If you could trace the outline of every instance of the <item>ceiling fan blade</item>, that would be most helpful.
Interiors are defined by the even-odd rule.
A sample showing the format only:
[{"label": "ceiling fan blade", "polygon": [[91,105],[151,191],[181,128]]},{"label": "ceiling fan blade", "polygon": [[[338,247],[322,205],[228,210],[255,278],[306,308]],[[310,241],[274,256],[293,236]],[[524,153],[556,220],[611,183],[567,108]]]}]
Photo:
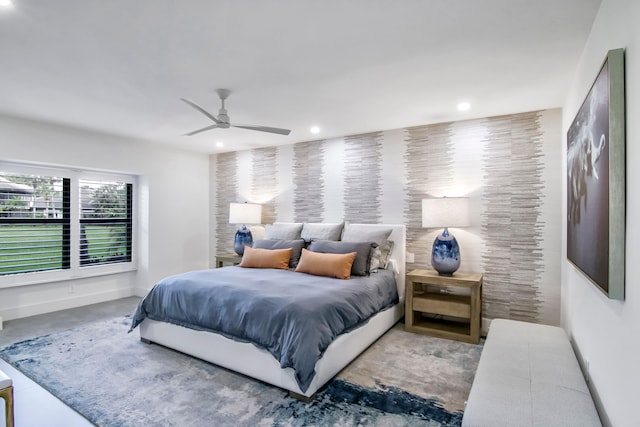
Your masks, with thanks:
[{"label": "ceiling fan blade", "polygon": [[217,124],[221,124],[221,121],[217,119],[218,118],[214,116],[208,112],[203,108],[194,102],[188,99],[184,98],[180,98],[182,101],[188,104],[194,108],[199,111],[212,120]]},{"label": "ceiling fan blade", "polygon": [[263,126],[241,125],[230,125],[233,127],[241,128],[251,130],[266,132],[284,135],[289,135],[291,131],[292,130],[286,129],[269,127]]},{"label": "ceiling fan blade", "polygon": [[205,131],[213,129],[218,128],[218,126],[214,124],[201,129],[184,134],[184,136],[191,136]]}]

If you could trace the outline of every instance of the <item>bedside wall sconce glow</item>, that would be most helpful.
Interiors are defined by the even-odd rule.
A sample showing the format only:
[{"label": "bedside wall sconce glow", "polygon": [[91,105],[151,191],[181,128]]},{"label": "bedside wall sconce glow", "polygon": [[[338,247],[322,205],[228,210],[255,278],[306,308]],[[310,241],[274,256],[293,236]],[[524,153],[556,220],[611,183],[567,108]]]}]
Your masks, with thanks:
[{"label": "bedside wall sconce glow", "polygon": [[441,198],[422,199],[422,228],[437,228],[444,227],[444,229],[436,238],[433,243],[432,258],[431,262],[432,266],[440,275],[447,276],[451,276],[460,266],[460,250],[457,241],[453,235],[448,231],[448,227],[466,227],[470,225],[469,208],[469,199],[456,197],[452,198],[445,197]]},{"label": "bedside wall sconce glow", "polygon": [[253,238],[251,231],[245,224],[261,224],[261,205],[250,203],[230,203],[229,218],[229,223],[232,224],[242,225],[236,232],[234,240],[234,249],[237,254],[241,256],[243,255],[245,246],[252,246]]}]

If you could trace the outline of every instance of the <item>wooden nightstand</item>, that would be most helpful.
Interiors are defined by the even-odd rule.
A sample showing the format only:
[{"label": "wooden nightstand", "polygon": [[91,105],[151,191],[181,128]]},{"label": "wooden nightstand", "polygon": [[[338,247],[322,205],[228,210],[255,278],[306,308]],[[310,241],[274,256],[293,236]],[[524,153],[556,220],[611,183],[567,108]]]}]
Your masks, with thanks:
[{"label": "wooden nightstand", "polygon": [[225,263],[235,265],[239,264],[242,260],[242,256],[240,256],[236,254],[226,254],[224,255],[216,255],[216,259],[215,266],[217,268],[223,267]]},{"label": "wooden nightstand", "polygon": [[[480,338],[481,316],[481,300],[483,275],[479,274],[456,273],[452,276],[440,276],[436,271],[426,270],[413,270],[407,274],[406,285],[405,318],[405,330],[417,333],[478,344]],[[449,288],[460,288],[451,293]]]}]

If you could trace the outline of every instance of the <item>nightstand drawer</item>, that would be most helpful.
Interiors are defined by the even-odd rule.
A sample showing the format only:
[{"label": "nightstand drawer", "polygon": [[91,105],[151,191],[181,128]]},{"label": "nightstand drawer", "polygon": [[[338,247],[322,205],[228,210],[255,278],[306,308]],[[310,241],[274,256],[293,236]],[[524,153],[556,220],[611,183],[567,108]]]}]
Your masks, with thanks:
[{"label": "nightstand drawer", "polygon": [[471,304],[468,296],[451,295],[443,294],[435,294],[431,293],[425,296],[416,295],[413,299],[413,310],[415,311],[426,312],[435,314],[446,315],[455,317],[470,318],[471,314]]}]

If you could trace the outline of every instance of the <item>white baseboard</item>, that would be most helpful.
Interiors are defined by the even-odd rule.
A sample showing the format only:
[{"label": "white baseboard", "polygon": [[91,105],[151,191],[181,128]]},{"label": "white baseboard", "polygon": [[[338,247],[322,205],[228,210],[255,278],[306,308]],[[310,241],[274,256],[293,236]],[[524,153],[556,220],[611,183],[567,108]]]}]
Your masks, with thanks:
[{"label": "white baseboard", "polygon": [[133,296],[143,297],[147,295],[151,288],[147,288],[135,287],[133,290]]},{"label": "white baseboard", "polygon": [[2,324],[1,319],[3,317],[8,320],[16,319],[72,308],[133,296],[136,294],[130,289],[118,289],[109,291],[82,295],[76,295],[55,300],[21,306],[2,310],[0,320],[0,330]]}]

